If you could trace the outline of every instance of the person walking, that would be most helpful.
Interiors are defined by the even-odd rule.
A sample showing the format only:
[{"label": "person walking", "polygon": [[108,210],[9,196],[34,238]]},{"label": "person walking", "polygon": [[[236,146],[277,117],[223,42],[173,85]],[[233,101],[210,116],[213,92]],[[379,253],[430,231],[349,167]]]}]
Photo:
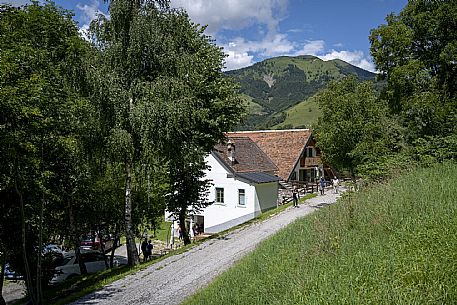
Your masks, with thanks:
[{"label": "person walking", "polygon": [[321,195],[324,195],[324,191],[325,185],[326,184],[325,180],[323,176],[321,176],[319,183],[320,187],[320,191]]},{"label": "person walking", "polygon": [[293,205],[294,207],[298,207],[298,202],[299,196],[296,188],[294,188],[292,194],[293,201]]}]

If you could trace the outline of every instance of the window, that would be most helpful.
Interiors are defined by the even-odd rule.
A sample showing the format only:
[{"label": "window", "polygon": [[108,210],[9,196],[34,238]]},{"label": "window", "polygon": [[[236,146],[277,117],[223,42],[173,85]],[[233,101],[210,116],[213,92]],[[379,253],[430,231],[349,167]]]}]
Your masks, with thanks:
[{"label": "window", "polygon": [[312,147],[308,147],[308,157],[313,157],[313,148]]},{"label": "window", "polygon": [[246,203],[245,190],[243,189],[239,189],[238,192],[238,204],[243,206],[247,204]]},{"label": "window", "polygon": [[216,203],[224,203],[224,189],[222,188],[216,188]]}]

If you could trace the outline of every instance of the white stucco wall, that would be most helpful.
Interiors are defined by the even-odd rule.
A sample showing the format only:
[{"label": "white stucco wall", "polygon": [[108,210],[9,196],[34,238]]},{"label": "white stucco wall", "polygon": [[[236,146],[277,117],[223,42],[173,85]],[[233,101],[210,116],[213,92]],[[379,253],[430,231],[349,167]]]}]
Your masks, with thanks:
[{"label": "white stucco wall", "polygon": [[[207,173],[206,178],[212,180],[213,185],[210,188],[209,201],[216,201],[216,188],[224,188],[224,204],[215,203],[204,209],[202,213],[204,217],[204,224],[205,232],[212,233],[216,233],[227,229],[252,219],[263,211],[271,208],[276,207],[277,197],[278,183],[252,184],[239,180],[235,177],[229,178],[226,176],[230,172],[215,159],[213,155],[209,155],[206,160],[211,168]],[[238,189],[245,189],[245,198],[246,204],[242,206],[238,204]]]},{"label": "white stucco wall", "polygon": [[[236,177],[228,177],[229,171],[211,154],[204,159],[210,167],[206,172],[205,179],[211,180],[211,184],[208,200],[215,202],[198,214],[204,216],[204,231],[208,233],[217,233],[243,223],[254,218],[265,211],[276,207],[278,192],[278,182],[258,184],[251,184],[246,181],[237,179]],[[216,203],[216,188],[224,188],[224,204]],[[245,206],[239,205],[238,189],[245,189]],[[170,213],[165,212],[165,219],[169,221]]]}]

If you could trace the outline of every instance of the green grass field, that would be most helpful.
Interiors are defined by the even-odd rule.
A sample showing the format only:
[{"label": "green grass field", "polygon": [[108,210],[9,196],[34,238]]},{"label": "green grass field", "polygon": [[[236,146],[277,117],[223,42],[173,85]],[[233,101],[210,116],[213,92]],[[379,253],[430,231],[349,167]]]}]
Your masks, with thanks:
[{"label": "green grass field", "polygon": [[313,97],[312,97],[292,107],[286,111],[286,117],[285,121],[272,127],[275,129],[281,129],[301,127],[305,127],[310,128],[313,124],[317,123],[318,118],[321,114],[321,111],[318,106]]},{"label": "green grass field", "polygon": [[457,304],[457,164],[442,164],[433,168],[416,170],[384,184],[372,186],[358,193],[346,194],[338,203],[322,209],[307,217],[297,221],[259,246],[252,254],[243,259],[227,272],[218,277],[211,285],[186,301],[185,304]]}]

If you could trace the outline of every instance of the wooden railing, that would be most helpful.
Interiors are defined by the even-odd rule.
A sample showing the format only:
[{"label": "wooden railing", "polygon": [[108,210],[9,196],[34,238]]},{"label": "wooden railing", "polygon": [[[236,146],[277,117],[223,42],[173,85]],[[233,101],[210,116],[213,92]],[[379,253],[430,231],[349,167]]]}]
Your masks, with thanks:
[{"label": "wooden railing", "polygon": [[322,164],[321,158],[317,157],[306,157],[305,160],[305,167],[310,167],[317,166],[321,164]]},{"label": "wooden railing", "polygon": [[300,190],[302,189],[303,190],[307,193],[313,193],[318,191],[318,182],[309,182],[294,180],[289,181],[293,188],[296,188]]}]

